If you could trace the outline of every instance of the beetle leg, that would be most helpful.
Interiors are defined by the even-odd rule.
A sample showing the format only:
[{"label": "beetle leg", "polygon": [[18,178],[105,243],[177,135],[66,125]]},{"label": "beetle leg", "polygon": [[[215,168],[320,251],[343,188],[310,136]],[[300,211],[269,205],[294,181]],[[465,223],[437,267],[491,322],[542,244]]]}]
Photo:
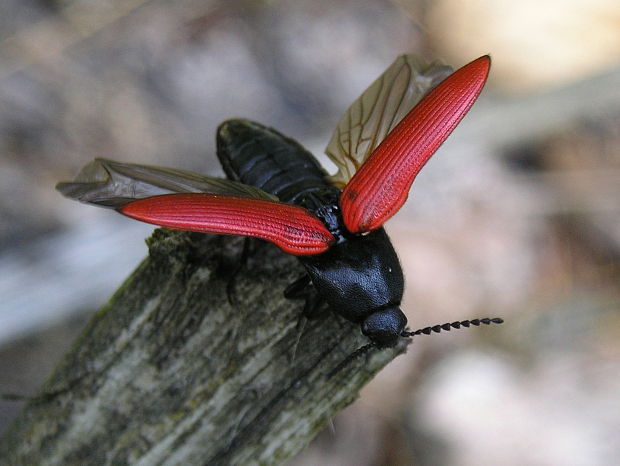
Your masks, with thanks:
[{"label": "beetle leg", "polygon": [[305,317],[310,320],[316,319],[321,317],[326,314],[325,301],[313,288],[311,293],[306,299],[303,311],[302,312]]},{"label": "beetle leg", "polygon": [[299,317],[296,327],[297,335],[291,354],[290,363],[294,363],[296,356],[297,349],[306,324],[308,320],[303,313]]},{"label": "beetle leg", "polygon": [[302,313],[307,319],[313,319],[322,316],[325,312],[324,306],[325,301],[318,293],[312,284],[310,277],[306,273],[285,289],[284,294],[285,298],[290,299],[304,299],[305,301],[304,307]]},{"label": "beetle leg", "polygon": [[291,359],[291,364],[295,360],[297,349],[307,322],[309,320],[315,319],[323,316],[326,310],[325,301],[313,287],[308,276],[302,276],[292,284],[285,290],[285,297],[288,299],[304,299],[305,301],[303,310],[298,319],[297,326],[297,337],[292,350]]},{"label": "beetle leg", "polygon": [[307,289],[313,285],[309,276],[310,275],[304,274],[292,283],[285,289],[284,294],[285,298],[290,299],[300,299],[305,298],[307,293]]},{"label": "beetle leg", "polygon": [[252,238],[246,237],[244,239],[243,248],[240,256],[234,268],[230,273],[226,287],[226,291],[229,304],[234,305],[238,304],[235,294],[236,279],[238,274],[246,264],[252,250]]}]

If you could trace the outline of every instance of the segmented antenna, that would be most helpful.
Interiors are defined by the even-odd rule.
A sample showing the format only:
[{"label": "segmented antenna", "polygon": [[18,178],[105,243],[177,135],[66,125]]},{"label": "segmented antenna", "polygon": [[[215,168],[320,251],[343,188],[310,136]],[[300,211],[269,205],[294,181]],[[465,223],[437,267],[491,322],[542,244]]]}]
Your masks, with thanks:
[{"label": "segmented antenna", "polygon": [[[453,329],[459,329],[462,327],[468,328],[471,326],[475,326],[495,324],[500,324],[504,322],[504,320],[498,317],[493,318],[484,318],[458,321],[431,326],[411,331],[404,330],[400,335],[407,338],[419,335],[429,335],[433,333],[439,333],[443,331],[449,331]],[[331,371],[327,375],[328,379],[332,377],[352,361],[362,355],[366,353],[373,348],[377,348],[376,343],[370,343],[359,348],[350,354]]]},{"label": "segmented antenna", "polygon": [[486,318],[457,321],[423,328],[413,331],[403,331],[400,336],[407,337],[411,337],[423,334],[428,336],[432,333],[439,333],[442,331],[449,331],[453,329],[459,329],[462,327],[468,328],[472,325],[475,326],[495,324],[500,324],[504,322],[502,318]]}]

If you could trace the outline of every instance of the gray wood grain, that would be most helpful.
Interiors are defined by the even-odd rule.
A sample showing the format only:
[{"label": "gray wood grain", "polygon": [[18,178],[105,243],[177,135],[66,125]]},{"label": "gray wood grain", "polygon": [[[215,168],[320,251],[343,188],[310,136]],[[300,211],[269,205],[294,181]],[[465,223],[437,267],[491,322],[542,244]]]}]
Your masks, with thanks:
[{"label": "gray wood grain", "polygon": [[332,314],[300,325],[301,302],[283,299],[283,288],[304,271],[296,260],[268,244],[258,243],[235,279],[235,306],[229,303],[226,290],[228,278],[238,265],[243,239],[157,230],[149,241],[150,254],[92,320],[71,351],[43,387],[41,397],[32,401],[0,440],[0,463],[15,465],[131,464],[135,465],[186,464],[279,464],[303,448],[323,427],[336,412],[352,402],[365,382],[407,346],[405,338],[397,348],[373,352],[352,362],[331,378],[326,375],[354,350],[366,342],[357,326]]}]

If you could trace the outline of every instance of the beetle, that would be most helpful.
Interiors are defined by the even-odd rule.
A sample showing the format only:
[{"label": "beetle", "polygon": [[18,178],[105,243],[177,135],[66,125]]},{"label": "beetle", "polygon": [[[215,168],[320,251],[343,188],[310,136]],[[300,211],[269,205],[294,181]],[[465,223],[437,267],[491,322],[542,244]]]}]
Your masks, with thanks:
[{"label": "beetle", "polygon": [[399,338],[483,323],[500,323],[501,319],[477,319],[430,327],[413,332],[406,330],[407,320],[400,307],[404,289],[404,278],[397,255],[383,227],[384,223],[398,211],[408,197],[410,186],[419,172],[472,106],[486,82],[491,62],[489,56],[480,57],[456,71],[438,62],[429,63],[411,55],[402,55],[351,105],[338,124],[325,151],[338,168],[337,174],[329,176],[310,153],[298,143],[273,129],[248,120],[227,120],[217,129],[217,154],[228,179],[215,178],[177,169],[140,165],[97,159],[82,169],[74,181],[56,185],[64,196],[95,205],[114,208],[123,215],[162,227],[208,233],[241,235],[269,240],[287,253],[297,256],[308,273],[284,291],[287,298],[306,298],[305,312],[309,313],[325,301],[334,312],[359,325],[370,343],[358,351],[371,347],[383,348],[395,346]]}]

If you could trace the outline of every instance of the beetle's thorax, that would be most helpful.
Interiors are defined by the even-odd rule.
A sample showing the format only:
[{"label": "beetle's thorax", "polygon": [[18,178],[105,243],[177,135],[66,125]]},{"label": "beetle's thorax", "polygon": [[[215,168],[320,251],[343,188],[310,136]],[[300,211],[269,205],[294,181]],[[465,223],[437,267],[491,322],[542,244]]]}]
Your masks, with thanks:
[{"label": "beetle's thorax", "polygon": [[323,296],[334,311],[354,322],[362,322],[367,316],[379,310],[400,305],[403,293],[404,281],[399,261],[387,235],[382,228],[363,236],[353,236],[333,246],[326,252],[319,255],[300,258],[309,274],[316,289]]},{"label": "beetle's thorax", "polygon": [[[390,346],[395,343],[399,334],[406,324],[406,319],[398,307],[402,299],[404,284],[404,280],[400,263],[386,232],[381,228],[365,235],[355,235],[348,232],[344,224],[338,202],[341,191],[333,186],[327,186],[323,188],[314,188],[302,193],[296,198],[295,203],[308,209],[319,217],[338,241],[327,252],[314,256],[300,257],[318,292],[328,303],[333,311],[354,322],[361,323],[364,332],[378,346]],[[399,327],[399,331],[383,324],[388,321],[393,326]]]},{"label": "beetle's thorax", "polygon": [[322,221],[338,243],[351,239],[354,235],[350,234],[346,229],[338,202],[340,194],[340,190],[334,186],[328,185],[321,187],[314,187],[301,193],[295,198],[294,203],[309,210]]}]

